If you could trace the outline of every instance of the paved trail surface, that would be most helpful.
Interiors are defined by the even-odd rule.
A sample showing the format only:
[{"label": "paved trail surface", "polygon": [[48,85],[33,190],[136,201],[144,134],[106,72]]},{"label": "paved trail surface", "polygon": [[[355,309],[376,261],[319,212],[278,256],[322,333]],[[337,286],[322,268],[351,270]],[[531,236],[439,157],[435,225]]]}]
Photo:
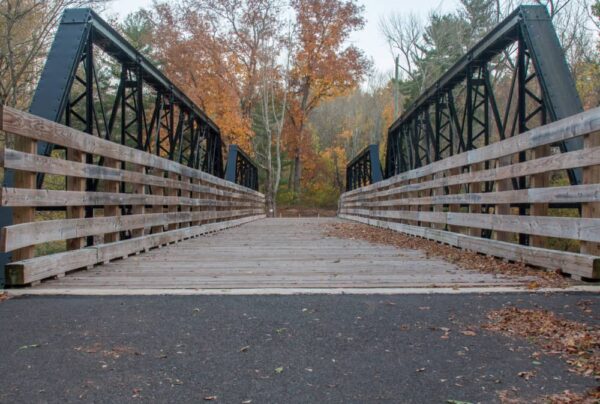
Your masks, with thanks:
[{"label": "paved trail surface", "polygon": [[[442,403],[453,400],[488,403],[498,401],[497,392],[514,388],[520,397],[528,399],[565,390],[583,391],[595,384],[593,380],[569,372],[565,363],[557,357],[542,356],[540,365],[533,364],[530,355],[539,349],[523,340],[512,339],[479,329],[487,311],[511,304],[521,307],[545,307],[569,319],[598,324],[600,297],[596,294],[470,294],[466,295],[417,295],[271,296],[19,297],[0,303],[0,375],[3,387],[0,391],[0,402],[119,402],[128,401],[197,403],[216,395],[216,403],[349,403],[381,402]],[[592,313],[585,313],[575,304],[582,300],[592,300]],[[477,336],[464,336],[459,332],[467,326],[475,326]],[[536,374],[530,381],[518,376],[519,372],[534,370]],[[442,339],[443,327],[450,329],[448,339]]]}]

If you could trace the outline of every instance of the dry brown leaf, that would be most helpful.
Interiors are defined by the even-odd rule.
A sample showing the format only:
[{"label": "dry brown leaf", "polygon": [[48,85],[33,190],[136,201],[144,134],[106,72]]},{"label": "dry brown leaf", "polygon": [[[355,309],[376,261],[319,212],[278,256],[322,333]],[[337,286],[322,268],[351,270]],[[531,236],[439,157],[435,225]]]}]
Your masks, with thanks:
[{"label": "dry brown leaf", "polygon": [[447,260],[464,269],[493,274],[514,277],[533,276],[537,279],[529,284],[530,289],[536,289],[542,287],[568,287],[569,282],[560,271],[551,272],[532,268],[522,263],[506,262],[500,259],[495,258],[460,249],[433,241],[363,224],[355,223],[331,223],[326,230],[327,236],[345,239],[358,239],[378,244],[395,246],[399,248],[411,249],[423,251],[427,258],[435,257]]},{"label": "dry brown leaf", "polygon": [[514,307],[508,307],[503,309],[490,312],[487,316],[490,322],[482,327],[492,331],[500,332],[509,336],[517,336],[531,340],[542,348],[546,354],[559,355],[568,363],[573,371],[587,376],[591,376],[600,379],[600,327],[563,319],[546,310],[521,309]]}]

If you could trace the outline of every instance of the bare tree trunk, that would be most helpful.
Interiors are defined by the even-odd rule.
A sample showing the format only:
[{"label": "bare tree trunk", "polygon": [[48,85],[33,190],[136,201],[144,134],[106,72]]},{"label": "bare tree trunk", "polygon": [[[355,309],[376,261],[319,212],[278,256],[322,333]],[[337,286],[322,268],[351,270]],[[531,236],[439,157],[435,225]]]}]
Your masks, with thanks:
[{"label": "bare tree trunk", "polygon": [[[289,51],[287,63],[283,72],[285,79],[283,85],[279,85],[279,72],[277,67],[278,49],[274,44],[269,44],[263,49],[264,63],[262,67],[262,84],[261,88],[262,102],[262,118],[266,136],[266,150],[265,154],[266,160],[267,181],[266,190],[266,202],[268,214],[271,218],[277,216],[277,195],[281,179],[281,141],[287,108],[287,98],[289,90],[289,75],[290,57]],[[282,93],[281,105],[278,105],[277,93]],[[273,163],[273,146],[275,149],[275,167]],[[275,140],[273,143],[273,131],[275,131]]]},{"label": "bare tree trunk", "polygon": [[301,174],[302,170],[301,163],[300,148],[296,148],[294,157],[293,184],[293,190],[295,194],[295,198],[297,197],[300,192],[301,188],[300,189]]},{"label": "bare tree trunk", "polygon": [[291,193],[295,192],[294,185],[294,173],[295,169],[294,166],[295,160],[296,159],[292,160],[290,165],[288,177],[288,191],[293,192]]}]

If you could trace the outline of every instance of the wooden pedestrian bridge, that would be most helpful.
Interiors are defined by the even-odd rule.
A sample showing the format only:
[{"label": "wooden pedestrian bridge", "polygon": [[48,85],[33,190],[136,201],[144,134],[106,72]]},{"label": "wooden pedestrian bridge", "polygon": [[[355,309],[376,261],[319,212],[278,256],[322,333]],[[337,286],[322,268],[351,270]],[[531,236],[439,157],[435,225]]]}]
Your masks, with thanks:
[{"label": "wooden pedestrian bridge", "polygon": [[[578,280],[600,280],[600,108],[583,111],[549,19],[543,19],[544,7],[522,7],[480,42],[389,128],[383,170],[377,146],[369,146],[347,165],[348,191],[340,196],[338,218],[267,218],[264,195],[259,192],[259,172],[249,156],[233,145],[224,164],[219,128],[177,88],[90,10],[70,10],[60,26],[30,112],[0,107],[0,128],[9,140],[0,155],[5,178],[0,200],[2,225],[0,241],[7,287],[67,291],[87,289],[292,289],[510,286],[529,283],[530,277],[510,277],[464,270],[457,265],[417,250],[331,235],[330,229],[342,223],[363,223],[544,270],[557,271]],[[94,49],[99,46],[122,65],[121,81],[110,106],[103,105],[95,78]],[[489,63],[515,41],[517,47],[511,94],[502,107],[491,86]],[[61,41],[80,25],[81,47],[65,46]],[[73,72],[56,80],[56,73]]]}]

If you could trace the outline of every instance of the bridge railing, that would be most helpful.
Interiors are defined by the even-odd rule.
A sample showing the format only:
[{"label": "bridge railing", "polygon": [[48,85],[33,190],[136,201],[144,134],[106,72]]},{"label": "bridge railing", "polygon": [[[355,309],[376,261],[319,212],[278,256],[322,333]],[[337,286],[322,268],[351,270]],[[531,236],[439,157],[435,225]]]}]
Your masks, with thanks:
[{"label": "bridge railing", "polygon": [[[596,108],[481,148],[462,153],[343,194],[341,198],[339,215],[345,218],[449,244],[461,248],[549,269],[559,269],[576,277],[600,279],[600,108]],[[553,173],[582,167],[583,179],[581,185],[560,185]],[[561,153],[554,146],[573,139],[582,139],[584,147],[578,150]],[[580,251],[564,251],[555,247],[568,245]],[[527,189],[513,189],[515,183],[528,185]],[[527,154],[527,161],[519,162],[523,152]],[[564,210],[564,206],[576,206],[576,209]],[[522,245],[524,235],[530,245]]]},{"label": "bridge railing", "polygon": [[[0,164],[5,169],[14,170],[15,187],[2,189],[0,206],[12,208],[13,224],[2,228],[0,240],[0,251],[12,253],[11,262],[6,265],[7,285],[25,285],[51,277],[64,275],[68,271],[84,268],[206,233],[242,224],[264,216],[265,204],[264,195],[247,187],[241,186],[159,156],[96,137],[45,119],[7,107],[0,107],[0,129],[12,137],[12,149],[7,147],[0,152]],[[64,150],[56,150],[48,157],[37,154],[37,142],[53,144]],[[36,177],[38,173],[44,173],[48,179],[45,189],[36,189]],[[96,192],[87,192],[91,181],[97,181]],[[93,155],[93,164],[86,163],[86,155]]]}]

